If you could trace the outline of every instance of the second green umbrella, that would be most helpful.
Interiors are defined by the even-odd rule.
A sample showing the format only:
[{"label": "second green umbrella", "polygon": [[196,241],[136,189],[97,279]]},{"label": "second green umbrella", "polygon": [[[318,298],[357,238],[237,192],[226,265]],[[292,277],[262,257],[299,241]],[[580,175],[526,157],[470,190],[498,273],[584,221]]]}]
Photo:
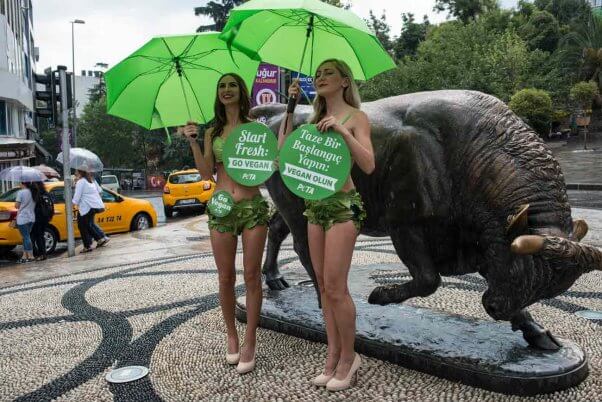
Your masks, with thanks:
[{"label": "second green umbrella", "polygon": [[198,123],[206,123],[214,117],[214,105],[216,84],[221,75],[231,72],[240,75],[251,90],[259,62],[251,59],[240,51],[228,49],[225,43],[218,38],[218,33],[202,33],[194,35],[185,35],[153,38],[138,50],[108,71],[105,76],[107,88],[107,113],[126,119],[148,129],[152,129],[184,125],[189,119]]},{"label": "second green umbrella", "polygon": [[251,57],[309,75],[313,75],[318,64],[327,59],[334,58],[344,60],[351,68],[356,79],[366,80],[384,71],[395,68],[395,64],[376,37],[363,20],[353,13],[317,0],[251,0],[231,10],[229,19],[220,37],[229,43],[233,48],[244,52]]}]

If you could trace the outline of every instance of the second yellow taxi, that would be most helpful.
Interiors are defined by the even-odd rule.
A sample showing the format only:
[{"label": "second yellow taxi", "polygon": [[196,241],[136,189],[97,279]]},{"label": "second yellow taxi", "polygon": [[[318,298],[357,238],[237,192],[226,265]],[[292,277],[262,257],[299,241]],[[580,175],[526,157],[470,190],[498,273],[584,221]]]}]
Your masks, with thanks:
[{"label": "second yellow taxi", "polygon": [[174,211],[193,208],[199,209],[204,211],[206,205],[213,193],[215,186],[215,182],[210,178],[203,179],[197,169],[190,169],[175,172],[169,175],[163,193],[163,201],[165,216],[172,217]]}]

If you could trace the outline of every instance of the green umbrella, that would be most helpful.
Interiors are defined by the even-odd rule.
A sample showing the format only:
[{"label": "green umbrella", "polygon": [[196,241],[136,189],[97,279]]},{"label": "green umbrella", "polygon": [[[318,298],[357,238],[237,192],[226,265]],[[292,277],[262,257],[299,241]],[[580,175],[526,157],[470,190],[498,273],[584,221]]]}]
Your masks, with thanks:
[{"label": "green umbrella", "polygon": [[214,117],[214,104],[217,81],[222,74],[231,72],[239,74],[251,89],[259,62],[251,59],[242,52],[230,49],[218,36],[214,31],[192,35],[187,35],[153,38],[143,46],[104,74],[107,87],[107,113],[129,120],[147,129],[152,129],[184,125],[188,121],[206,123]]},{"label": "green umbrella", "polygon": [[344,60],[350,67],[356,79],[366,80],[384,71],[395,68],[395,64],[377,38],[364,21],[352,12],[315,0],[252,0],[231,10],[228,21],[220,37],[229,43],[234,49],[238,49],[251,57],[309,75],[314,75],[314,70],[323,60],[334,58]]}]

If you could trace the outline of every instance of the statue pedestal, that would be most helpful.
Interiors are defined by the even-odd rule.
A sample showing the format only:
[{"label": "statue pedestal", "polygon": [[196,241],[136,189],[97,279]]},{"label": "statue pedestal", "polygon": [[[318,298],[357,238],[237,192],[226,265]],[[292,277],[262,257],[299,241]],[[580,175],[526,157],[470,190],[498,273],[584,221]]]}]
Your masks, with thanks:
[{"label": "statue pedestal", "polygon": [[[401,305],[375,306],[367,303],[367,295],[377,284],[369,277],[377,266],[352,266],[350,277],[350,290],[357,309],[357,326],[356,350],[365,355],[384,360],[440,377],[504,394],[531,395],[554,392],[578,385],[588,376],[587,357],[580,347],[568,340],[560,339],[564,346],[558,351],[550,352],[531,349],[523,339],[520,332],[512,332],[509,323],[485,321],[422,308]],[[318,306],[315,291],[311,283],[301,283],[283,291],[265,291],[260,323],[262,327],[314,341],[327,342],[321,311]],[[237,318],[244,322],[246,318],[243,296],[238,299],[236,311]],[[296,279],[308,279],[299,273],[287,271],[287,279],[291,284]]]}]

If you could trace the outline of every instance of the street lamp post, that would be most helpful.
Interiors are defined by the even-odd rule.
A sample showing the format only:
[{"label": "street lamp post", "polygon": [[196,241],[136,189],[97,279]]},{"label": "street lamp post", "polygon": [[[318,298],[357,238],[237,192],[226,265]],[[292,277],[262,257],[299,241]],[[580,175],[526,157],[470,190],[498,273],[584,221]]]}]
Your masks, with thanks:
[{"label": "street lamp post", "polygon": [[69,22],[72,24],[72,66],[73,74],[72,93],[73,121],[72,130],[73,140],[74,146],[77,146],[77,125],[76,102],[76,86],[75,82],[76,80],[74,43],[74,24],[85,24],[85,21],[78,19]]}]

